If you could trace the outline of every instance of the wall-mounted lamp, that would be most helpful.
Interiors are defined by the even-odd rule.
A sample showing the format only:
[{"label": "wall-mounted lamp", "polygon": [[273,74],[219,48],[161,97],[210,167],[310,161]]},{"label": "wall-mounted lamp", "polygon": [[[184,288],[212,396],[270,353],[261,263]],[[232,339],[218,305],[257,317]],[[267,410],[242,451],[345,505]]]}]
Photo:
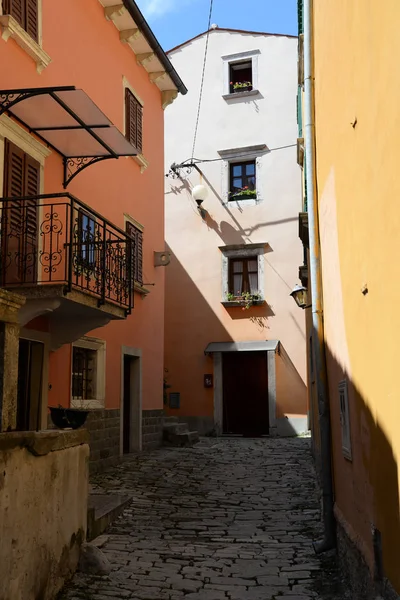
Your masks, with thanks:
[{"label": "wall-mounted lamp", "polygon": [[202,203],[206,198],[208,194],[207,188],[204,185],[201,184],[194,186],[191,193],[193,198],[196,202],[199,208],[200,208]]},{"label": "wall-mounted lamp", "polygon": [[303,286],[297,284],[293,289],[290,295],[295,301],[298,307],[305,309],[311,307],[311,305],[307,304],[308,298],[308,293],[307,289]]}]

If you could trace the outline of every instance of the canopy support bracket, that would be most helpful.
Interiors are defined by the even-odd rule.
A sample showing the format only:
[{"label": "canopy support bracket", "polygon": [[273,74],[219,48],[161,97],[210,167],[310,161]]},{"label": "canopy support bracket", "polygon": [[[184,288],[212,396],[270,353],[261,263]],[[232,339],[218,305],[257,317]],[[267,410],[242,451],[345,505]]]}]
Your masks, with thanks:
[{"label": "canopy support bracket", "polygon": [[78,157],[70,158],[64,157],[63,160],[64,169],[63,180],[63,188],[66,189],[70,182],[73,180],[75,176],[87,167],[95,163],[103,160],[117,157],[107,155],[109,156],[91,157]]}]

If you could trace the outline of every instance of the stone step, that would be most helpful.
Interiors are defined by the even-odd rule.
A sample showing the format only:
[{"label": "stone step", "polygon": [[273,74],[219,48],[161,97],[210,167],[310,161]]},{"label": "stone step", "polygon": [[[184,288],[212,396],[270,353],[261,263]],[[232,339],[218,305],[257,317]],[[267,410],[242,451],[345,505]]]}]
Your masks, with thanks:
[{"label": "stone step", "polygon": [[88,507],[87,540],[90,541],[103,533],[110,523],[116,520],[130,502],[132,498],[131,496],[115,494],[99,494],[94,493],[89,494]]},{"label": "stone step", "polygon": [[176,416],[165,416],[163,420],[164,424],[169,423],[178,423],[179,421],[178,417]]},{"label": "stone step", "polygon": [[165,432],[165,434],[172,433],[184,433],[189,431],[188,425],[185,423],[176,422],[173,422],[169,423],[164,423],[163,426],[163,432]]},{"label": "stone step", "polygon": [[199,435],[197,431],[189,431],[178,433],[174,433],[170,430],[167,435],[164,439],[164,444],[177,447],[185,447],[192,446],[199,442]]}]

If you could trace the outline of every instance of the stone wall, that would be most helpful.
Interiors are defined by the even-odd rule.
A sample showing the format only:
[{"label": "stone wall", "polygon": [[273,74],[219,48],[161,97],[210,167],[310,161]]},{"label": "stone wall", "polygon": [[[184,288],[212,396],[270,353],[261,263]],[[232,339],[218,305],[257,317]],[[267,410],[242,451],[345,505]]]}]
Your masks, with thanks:
[{"label": "stone wall", "polygon": [[365,561],[361,552],[356,544],[347,534],[336,513],[337,535],[337,546],[340,571],[349,593],[352,600],[376,600],[379,598],[386,600],[400,600],[400,596],[395,591],[388,580],[384,577],[382,581],[374,581],[369,568]]},{"label": "stone wall", "polygon": [[120,456],[120,409],[103,409],[101,410],[91,410],[86,420],[85,427],[89,433],[90,439],[90,460],[89,465],[90,473],[98,473],[118,463]]},{"label": "stone wall", "polygon": [[150,450],[161,446],[163,433],[162,434],[164,414],[162,409],[157,410],[142,410],[142,450]]},{"label": "stone wall", "polygon": [[66,580],[72,575],[78,562],[80,546],[86,537],[88,488],[88,459],[89,455],[88,436],[85,430],[71,431],[17,432],[0,434],[0,572],[0,599],[30,600],[34,599],[48,600],[53,599]]}]

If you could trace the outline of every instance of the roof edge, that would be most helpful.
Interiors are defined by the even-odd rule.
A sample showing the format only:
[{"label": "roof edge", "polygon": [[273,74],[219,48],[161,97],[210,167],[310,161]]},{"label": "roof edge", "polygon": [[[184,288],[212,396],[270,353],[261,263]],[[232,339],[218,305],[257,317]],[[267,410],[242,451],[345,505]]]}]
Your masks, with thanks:
[{"label": "roof edge", "polygon": [[216,27],[198,34],[165,52],[167,55],[179,49],[189,43],[205,35],[210,31],[219,31],[239,33],[253,35],[258,35],[278,37],[285,37],[297,39],[298,37],[297,35],[277,33],[264,32],[248,30],[243,30],[230,28]]},{"label": "roof edge", "polygon": [[123,0],[123,3],[138,27],[143,33],[152,49],[163,66],[166,72],[171,78],[180,93],[184,95],[188,92],[186,87],[164,51],[158,41],[139,8],[134,0]]}]

